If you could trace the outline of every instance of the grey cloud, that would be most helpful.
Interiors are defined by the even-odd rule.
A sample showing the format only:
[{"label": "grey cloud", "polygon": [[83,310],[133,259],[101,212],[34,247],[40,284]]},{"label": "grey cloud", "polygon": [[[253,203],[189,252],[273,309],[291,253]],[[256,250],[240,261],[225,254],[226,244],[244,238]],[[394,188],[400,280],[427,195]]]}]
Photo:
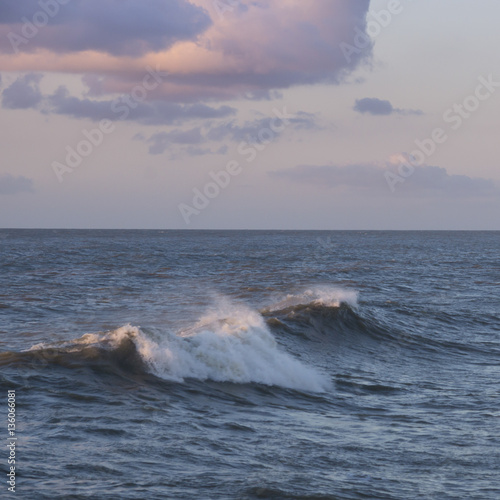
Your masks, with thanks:
[{"label": "grey cloud", "polygon": [[299,111],[294,118],[290,119],[290,121],[295,129],[300,130],[317,130],[321,129],[317,122],[317,118],[315,114],[307,112]]},{"label": "grey cloud", "polygon": [[277,90],[259,89],[260,90],[250,91],[245,93],[244,98],[248,100],[256,101],[269,100],[267,101],[283,98],[283,93]]},{"label": "grey cloud", "polygon": [[411,110],[394,108],[390,101],[376,98],[364,98],[356,100],[353,110],[365,114],[370,114],[376,116],[387,116],[392,114],[409,115],[419,115],[424,114],[419,110]]},{"label": "grey cloud", "polygon": [[[259,133],[264,130],[271,130],[275,136],[279,136],[282,132],[275,132],[272,124],[281,126],[280,123],[275,124],[276,117],[264,117],[253,121],[247,122],[242,126],[236,125],[234,121],[229,122],[211,128],[207,134],[208,139],[216,141],[227,139],[237,142],[246,141],[250,143],[256,143],[261,142],[259,138]],[[300,111],[294,117],[289,119],[291,129],[299,130],[316,130],[320,128],[317,122],[316,115]],[[267,134],[265,139],[268,140]]]},{"label": "grey cloud", "polygon": [[[170,132],[161,132],[153,135],[145,141],[150,143],[149,153],[154,155],[164,153],[171,144],[190,145],[184,152],[192,156],[206,154],[226,154],[228,145],[222,145],[215,151],[205,148],[196,148],[192,145],[197,145],[212,141],[218,142],[226,140],[237,142],[245,141],[252,144],[268,141],[281,135],[282,131],[273,132],[273,124],[281,126],[280,122],[274,117],[264,117],[239,126],[233,121],[217,125],[209,124],[203,128],[208,131],[203,134],[201,126],[187,131],[177,130]],[[314,114],[299,111],[295,116],[289,119],[290,127],[297,130],[312,129],[318,128]],[[259,137],[260,131],[266,131],[263,137]]]},{"label": "grey cloud", "polygon": [[17,79],[8,87],[2,92],[2,104],[5,109],[26,109],[38,107],[42,100],[42,96],[39,85],[43,75],[31,73],[22,76]]},{"label": "grey cloud", "polygon": [[203,148],[194,146],[190,146],[185,149],[185,153],[189,155],[190,156],[203,156],[213,154],[219,154],[216,150],[216,152],[213,151],[209,148]]},{"label": "grey cloud", "polygon": [[378,188],[386,186],[385,180],[381,169],[371,165],[355,164],[347,166],[337,166],[333,165],[315,166],[302,165],[284,170],[269,173],[276,178],[285,178],[293,181],[319,185],[325,187],[349,186],[356,187],[373,187]]},{"label": "grey cloud", "polygon": [[[162,101],[152,101],[148,103],[141,103],[134,109],[127,108],[128,114],[125,120],[132,120],[145,125],[168,125],[180,123],[184,121],[198,119],[207,119],[222,118],[235,115],[236,109],[226,105],[215,108],[201,103],[193,104],[184,104],[170,103]],[[117,114],[113,113],[112,119],[117,119]],[[123,111],[122,118],[125,112]],[[119,120],[121,115],[118,115]]]},{"label": "grey cloud", "polygon": [[445,168],[434,166],[423,166],[419,167],[415,167],[415,171],[407,181],[409,189],[416,191],[432,193],[445,193],[457,196],[472,196],[497,195],[500,193],[497,187],[493,181],[489,179],[471,177],[464,175],[449,174]]},{"label": "grey cloud", "polygon": [[70,95],[68,89],[61,85],[54,94],[46,97],[46,104],[45,108],[47,113],[50,113],[70,116],[74,118],[87,118],[96,121],[103,119],[116,119],[118,113],[113,113],[111,107],[112,101],[103,101],[88,99],[90,98],[81,99]]},{"label": "grey cloud", "polygon": [[[202,134],[202,126],[185,131],[177,130],[169,132],[159,132],[144,141],[150,144],[148,153],[155,155],[164,153],[172,144],[183,145],[190,145],[183,151],[192,156],[206,154],[226,154],[228,145],[221,145],[217,151],[205,148],[195,148],[194,145],[198,145],[213,141],[219,142],[227,139],[236,142],[260,143],[259,132],[264,130],[271,131],[274,136],[279,136],[281,132],[272,132],[272,125],[275,118],[269,117],[264,117],[240,126],[233,121],[216,125],[210,124],[204,128],[209,130]],[[294,117],[289,119],[291,127],[298,130],[317,128],[315,114],[299,112]],[[267,133],[262,140],[267,142],[270,138]],[[136,134],[135,138],[139,140],[145,140]],[[212,118],[211,113],[205,117]],[[203,116],[203,111],[198,113]],[[193,105],[197,107],[201,105]]]},{"label": "grey cloud", "polygon": [[[129,0],[125,2],[120,0],[72,0],[63,6],[56,2],[51,15],[47,16],[48,20],[47,26],[39,29],[36,35],[25,43],[21,43],[16,47],[22,51],[34,51],[39,48],[46,48],[61,53],[94,50],[117,55],[139,56],[150,51],[158,51],[166,49],[179,40],[194,39],[211,25],[211,19],[205,10],[185,0]],[[32,22],[35,13],[45,13],[37,0],[25,0],[21,1],[4,1],[0,3],[0,26],[4,26],[7,30],[22,36],[23,16]],[[7,36],[1,36],[0,41],[0,51],[12,53],[13,47]]]},{"label": "grey cloud", "polygon": [[75,118],[84,118],[96,121],[104,119],[134,121],[146,125],[170,125],[180,123],[186,120],[224,118],[235,115],[236,109],[226,105],[215,108],[202,103],[188,104],[183,104],[161,101],[140,102],[134,101],[130,104],[122,97],[113,101],[109,100],[96,100],[71,96],[66,87],[62,86],[57,89],[55,93],[49,96],[42,96],[38,85],[42,77],[41,75],[30,74],[20,77],[2,93],[2,104],[4,108],[15,109],[42,108],[45,114],[65,115]]},{"label": "grey cloud", "polygon": [[164,153],[171,144],[196,145],[205,141],[201,133],[201,129],[198,127],[186,131],[180,130],[175,130],[171,132],[162,132],[154,134],[146,141],[151,144],[149,148],[149,154],[155,155]]},{"label": "grey cloud", "polygon": [[361,113],[368,113],[374,115],[389,115],[393,113],[394,109],[392,105],[389,101],[385,100],[381,100],[376,98],[363,98],[356,101],[353,109]]},{"label": "grey cloud", "polygon": [[12,195],[25,192],[34,192],[33,184],[33,180],[23,176],[19,176],[15,177],[10,174],[5,174],[0,176],[0,195]]},{"label": "grey cloud", "polygon": [[104,81],[102,77],[98,75],[92,74],[86,74],[82,76],[82,83],[87,87],[86,96],[100,96],[104,94]]},{"label": "grey cloud", "polygon": [[429,196],[450,196],[463,197],[486,196],[500,196],[500,190],[492,180],[461,175],[449,174],[445,168],[433,166],[415,166],[412,174],[404,178],[400,176],[397,165],[387,164],[385,168],[372,164],[354,164],[345,166],[328,165],[320,166],[310,166],[302,165],[279,171],[270,172],[270,176],[307,184],[331,188],[343,186],[364,189],[375,194],[384,194],[389,193],[389,187],[385,177],[387,172],[404,180],[398,187],[396,191],[402,195]]},{"label": "grey cloud", "polygon": [[202,135],[201,127],[197,127],[189,130],[176,130],[169,132],[161,132],[154,134],[148,139],[138,134],[134,138],[150,144],[148,152],[152,155],[162,154],[166,151],[173,145],[182,146],[182,152],[190,156],[199,156],[212,154],[222,155],[226,154],[228,150],[227,146],[223,145],[214,150],[207,147],[200,147],[201,144],[205,144],[207,141],[206,137]]}]

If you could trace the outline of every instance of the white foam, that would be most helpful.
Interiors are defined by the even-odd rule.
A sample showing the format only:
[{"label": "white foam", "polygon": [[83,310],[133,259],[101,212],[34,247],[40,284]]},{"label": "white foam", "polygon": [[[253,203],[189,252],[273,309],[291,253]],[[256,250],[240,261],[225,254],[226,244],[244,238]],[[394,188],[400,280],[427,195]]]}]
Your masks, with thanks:
[{"label": "white foam", "polygon": [[277,311],[300,305],[321,305],[329,307],[339,307],[343,302],[353,307],[357,307],[358,292],[354,290],[348,290],[336,287],[323,286],[319,286],[308,289],[303,292],[295,294],[289,294],[282,300],[272,306],[267,310],[271,312]]},{"label": "white foam", "polygon": [[120,329],[122,333],[128,333],[137,345],[138,351],[153,373],[168,380],[179,381],[190,378],[238,383],[257,383],[313,392],[324,392],[329,386],[329,380],[317,371],[280,349],[262,317],[256,312],[243,307],[226,305],[203,316],[195,326],[176,334],[171,333],[159,343],[152,341],[136,328],[129,326]]}]

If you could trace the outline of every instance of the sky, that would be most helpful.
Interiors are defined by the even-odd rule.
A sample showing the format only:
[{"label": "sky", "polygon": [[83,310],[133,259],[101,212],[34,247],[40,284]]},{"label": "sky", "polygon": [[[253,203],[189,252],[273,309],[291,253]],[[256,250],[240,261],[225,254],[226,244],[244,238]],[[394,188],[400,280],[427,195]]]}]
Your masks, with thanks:
[{"label": "sky", "polygon": [[500,6],[498,0],[138,0],[4,0],[0,6],[0,228],[261,229],[401,229],[500,230],[500,172],[498,154],[498,128],[500,112],[500,67],[498,58]]}]

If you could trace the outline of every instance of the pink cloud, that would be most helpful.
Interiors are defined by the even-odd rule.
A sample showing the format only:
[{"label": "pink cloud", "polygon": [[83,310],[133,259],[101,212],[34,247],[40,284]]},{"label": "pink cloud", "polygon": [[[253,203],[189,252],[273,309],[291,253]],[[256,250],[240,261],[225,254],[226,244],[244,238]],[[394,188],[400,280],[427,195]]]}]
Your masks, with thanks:
[{"label": "pink cloud", "polygon": [[[46,43],[36,47],[37,37],[29,42],[38,49],[34,53],[0,54],[0,67],[13,71],[40,71],[85,74],[91,91],[103,94],[128,92],[143,77],[146,66],[159,67],[169,74],[151,97],[157,99],[179,101],[214,99],[223,100],[237,97],[248,92],[265,95],[267,91],[296,85],[323,82],[337,83],[364,58],[370,55],[370,46],[354,56],[350,62],[346,60],[340,47],[341,42],[351,43],[356,28],[363,29],[370,0],[307,0],[273,0],[225,2],[230,7],[221,16],[212,0],[192,0],[192,4],[211,18],[211,23],[204,23],[204,30],[196,29],[188,39],[176,41],[162,49],[157,48],[141,55],[147,44],[138,42],[134,49],[126,50],[126,44],[118,52],[110,39],[106,39],[104,48],[79,46],[70,52],[53,49]],[[68,30],[62,19],[60,24],[45,27],[51,30]],[[146,11],[149,4],[140,2]],[[88,79],[88,74],[94,75],[93,79]],[[139,0],[128,0],[133,4]]]}]

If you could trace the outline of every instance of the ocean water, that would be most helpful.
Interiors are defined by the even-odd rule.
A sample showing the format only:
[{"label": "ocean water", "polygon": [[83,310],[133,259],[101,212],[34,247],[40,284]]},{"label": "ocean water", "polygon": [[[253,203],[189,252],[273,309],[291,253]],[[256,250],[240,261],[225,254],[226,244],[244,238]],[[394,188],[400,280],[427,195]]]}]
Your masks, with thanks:
[{"label": "ocean water", "polygon": [[[51,499],[500,499],[500,232],[135,231],[0,230],[0,383],[6,409],[8,389],[16,392],[16,494],[9,493],[5,479],[0,486],[0,498]],[[5,445],[0,468],[6,478],[8,449]],[[1,433],[7,439],[6,415]]]}]

